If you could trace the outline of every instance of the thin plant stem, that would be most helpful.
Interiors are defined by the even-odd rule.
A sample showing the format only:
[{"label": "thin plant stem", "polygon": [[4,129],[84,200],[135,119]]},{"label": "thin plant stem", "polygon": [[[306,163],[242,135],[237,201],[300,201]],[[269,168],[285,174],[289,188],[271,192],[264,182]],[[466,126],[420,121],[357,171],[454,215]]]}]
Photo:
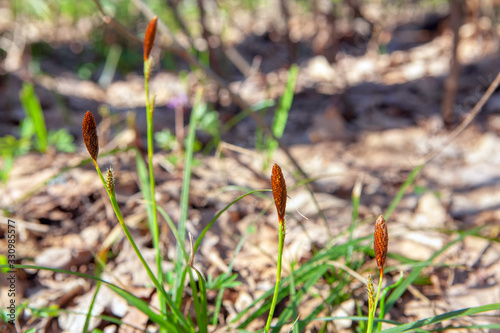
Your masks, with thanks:
[{"label": "thin plant stem", "polygon": [[[159,242],[159,231],[158,220],[157,205],[155,197],[155,182],[153,166],[153,156],[154,152],[153,137],[153,119],[154,105],[152,105],[149,92],[149,74],[151,67],[151,60],[149,59],[144,62],[144,69],[146,100],[147,126],[148,163],[149,173],[150,196],[151,200],[152,216],[152,227],[151,225],[153,243],[155,250],[155,257],[157,269],[158,282],[163,286],[163,274],[161,260],[162,260]],[[163,296],[159,292],[159,300],[161,312],[166,314],[166,304]]]},{"label": "thin plant stem", "polygon": [[181,323],[185,328],[189,328],[190,326],[178,308],[175,307],[172,301],[167,294],[165,290],[156,277],[145,260],[132,237],[124,221],[124,219],[120,209],[118,205],[114,191],[110,191],[107,186],[106,182],[98,165],[96,161],[94,160],[95,167],[98,174],[105,187],[107,192],[114,211],[117,218],[124,232],[126,237],[145,269],[149,277],[157,289],[159,293],[165,298],[166,302],[171,309],[175,316]]},{"label": "thin plant stem", "polygon": [[284,245],[285,233],[285,224],[283,220],[279,225],[279,242],[278,255],[277,268],[276,281],[274,293],[269,313],[267,321],[265,328],[265,332],[268,333],[269,331],[274,312],[277,302],[279,292],[279,288],[281,280],[282,261],[282,257]]},{"label": "thin plant stem", "polygon": [[200,115],[203,112],[206,105],[201,102],[203,89],[199,89],[197,92],[195,101],[191,115],[189,125],[189,132],[187,137],[185,157],[185,162],[181,193],[180,210],[180,218],[178,224],[178,231],[180,239],[177,245],[177,252],[175,264],[175,273],[181,278],[177,278],[174,285],[176,304],[180,305],[184,289],[185,273],[181,274],[183,259],[183,254],[180,248],[184,246],[184,242],[186,237],[186,225],[189,206],[189,195],[194,149],[196,129]]},{"label": "thin plant stem", "polygon": [[[352,201],[352,217],[351,224],[349,230],[349,243],[351,243],[353,239],[355,229],[359,214],[359,210],[360,198],[362,186],[362,177],[359,175],[352,191],[351,199]],[[353,246],[349,246],[347,251],[346,260],[348,262],[352,265],[353,261],[352,256],[354,250]]]},{"label": "thin plant stem", "polygon": [[96,161],[94,160],[92,160],[95,166],[97,172],[104,186],[109,197],[111,198],[111,193],[106,184],[106,180],[105,180],[103,175]]},{"label": "thin plant stem", "polygon": [[381,329],[382,322],[385,314],[385,301],[388,291],[393,289],[400,285],[403,280],[404,276],[403,271],[401,271],[399,280],[396,283],[385,288],[381,295],[380,302],[379,320],[377,324],[377,330],[380,331]]},{"label": "thin plant stem", "polygon": [[86,316],[84,327],[82,331],[83,333],[87,333],[92,315],[92,311],[94,307],[95,302],[102,283],[99,280],[96,285],[96,289],[93,295],[89,309]]},{"label": "thin plant stem", "polygon": [[[102,282],[101,281],[97,281],[96,288],[87,313],[84,326],[82,333],[87,333],[90,323],[91,318],[93,317],[92,313],[97,297],[99,291],[102,284]],[[101,275],[101,272],[103,269],[105,265],[103,259],[102,261],[102,256],[107,254],[105,252],[100,251],[95,255],[96,267],[95,271],[95,275],[98,279]]]},{"label": "thin plant stem", "polygon": [[370,312],[369,315],[367,331],[367,333],[371,333],[373,329],[373,324],[376,311],[379,298],[382,284],[382,280],[383,276],[382,271],[379,276],[379,279],[377,291],[375,301],[373,307]]}]

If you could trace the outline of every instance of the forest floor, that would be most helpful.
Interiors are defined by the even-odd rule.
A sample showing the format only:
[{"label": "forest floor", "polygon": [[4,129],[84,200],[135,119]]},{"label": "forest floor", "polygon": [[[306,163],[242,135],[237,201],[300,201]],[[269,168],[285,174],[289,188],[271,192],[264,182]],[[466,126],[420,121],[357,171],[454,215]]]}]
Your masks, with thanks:
[{"label": "forest floor", "polygon": [[[282,167],[289,190],[289,201],[283,275],[288,276],[292,262],[306,261],[317,248],[347,241],[352,215],[351,194],[356,183],[362,184],[358,219],[354,237],[372,235],[374,219],[385,211],[414,167],[429,153],[442,147],[450,134],[440,115],[444,83],[450,64],[452,36],[446,28],[424,43],[388,53],[374,52],[368,42],[344,44],[360,54],[338,54],[334,63],[319,55],[312,55],[306,45],[298,44],[299,75],[283,141],[305,172],[314,179],[311,185],[319,210],[304,185],[297,186],[296,171],[281,149],[271,159]],[[0,136],[14,133],[24,113],[17,97],[23,81],[33,79],[49,129],[65,128],[77,138],[77,153],[30,153],[17,157],[8,182],[0,188],[0,201],[3,212],[0,229],[6,230],[7,217],[17,223],[16,255],[20,263],[60,268],[93,274],[93,256],[102,245],[111,242],[114,256],[103,274],[110,279],[118,279],[126,289],[154,302],[153,288],[142,286],[147,276],[121,231],[92,163],[80,164],[89,157],[81,142],[81,120],[88,109],[98,117],[101,153],[145,144],[145,113],[141,74],[118,75],[105,89],[94,80],[83,80],[70,71],[78,60],[68,46],[59,46],[41,64],[44,74],[29,78],[28,55],[18,57],[19,68],[0,76],[1,125]],[[390,239],[385,284],[397,280],[401,270],[407,275],[412,267],[400,264],[400,256],[417,261],[432,260],[422,271],[421,283],[411,286],[387,316],[403,323],[463,308],[500,302],[500,93],[493,95],[471,125],[434,158],[426,164],[388,221]],[[244,197],[221,216],[207,234],[195,258],[195,266],[207,275],[225,273],[243,234],[247,239],[234,261],[233,269],[243,284],[225,291],[221,322],[227,322],[275,284],[275,252],[278,245],[276,213],[272,207],[272,195]],[[266,154],[255,150],[256,123],[247,117],[223,134],[218,150],[206,154],[196,153],[191,182],[187,230],[196,238],[215,214],[248,189],[270,188],[270,168],[263,169]],[[277,99],[283,93],[288,76],[286,43],[269,41],[271,35],[246,35],[236,49],[252,63],[258,53],[262,59],[256,71],[229,81],[232,89],[252,104],[268,99]],[[455,108],[458,122],[462,120],[500,71],[498,35],[466,34],[472,27],[464,26],[459,55],[462,62]],[[92,281],[51,271],[18,271],[18,303],[27,298],[31,308],[55,305],[84,313],[94,292]],[[98,158],[102,169],[112,166],[115,171],[117,197],[127,224],[148,262],[155,262],[133,150],[123,151]],[[164,71],[158,63],[151,78],[150,90],[156,94],[155,131],[175,128],[175,111],[167,105],[173,98],[187,96],[184,123],[186,127],[193,93],[200,84],[198,71],[187,74],[187,85],[176,72]],[[182,182],[182,161],[176,166],[167,160],[173,153],[158,149],[154,157],[158,204],[177,222]],[[129,309],[122,299],[107,290],[100,294],[96,308],[139,326],[147,325],[147,317],[136,309]],[[66,312],[56,318],[20,319],[24,326],[52,331],[81,332],[81,323]],[[334,316],[357,315],[356,301],[366,307],[365,285],[356,281],[350,286],[353,297],[326,314]],[[204,96],[207,101],[219,99],[219,117],[223,123],[239,111],[211,82],[207,82]],[[161,235],[167,270],[175,253],[175,240],[162,220]],[[500,324],[500,316],[485,315],[453,321],[453,325]],[[311,313],[321,299],[312,297],[301,303],[301,314]],[[376,269],[376,261],[366,255],[360,274],[364,277]],[[331,331],[351,331],[355,324],[350,320],[336,321]],[[125,125],[129,112],[135,112],[137,132]],[[293,22],[307,34],[307,17],[298,17]],[[441,252],[447,245],[471,229],[476,231]],[[98,116],[99,105],[107,105],[112,116]],[[0,234],[0,255],[7,247],[7,239]],[[261,328],[265,318],[246,328],[251,331]],[[6,295],[7,282],[0,280],[0,295]],[[309,331],[316,332],[322,323],[308,325]],[[268,125],[272,122],[272,111],[263,116]],[[0,307],[6,307],[7,297],[1,296]],[[131,328],[121,327],[118,332],[129,332]],[[319,295],[329,290],[314,290]]]}]

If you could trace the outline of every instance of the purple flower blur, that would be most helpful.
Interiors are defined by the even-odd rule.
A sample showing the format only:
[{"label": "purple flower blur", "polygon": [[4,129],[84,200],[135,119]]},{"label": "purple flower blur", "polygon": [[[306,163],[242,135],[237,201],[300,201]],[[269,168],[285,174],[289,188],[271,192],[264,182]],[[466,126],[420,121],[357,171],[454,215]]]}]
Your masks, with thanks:
[{"label": "purple flower blur", "polygon": [[175,96],[168,101],[166,105],[168,108],[175,109],[180,106],[186,106],[188,102],[187,94],[183,94]]}]

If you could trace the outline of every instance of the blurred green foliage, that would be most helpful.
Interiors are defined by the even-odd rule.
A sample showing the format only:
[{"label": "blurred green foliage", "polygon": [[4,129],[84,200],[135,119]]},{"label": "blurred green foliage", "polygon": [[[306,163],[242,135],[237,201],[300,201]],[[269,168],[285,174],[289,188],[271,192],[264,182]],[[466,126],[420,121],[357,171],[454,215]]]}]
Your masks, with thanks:
[{"label": "blurred green foliage", "polygon": [[49,147],[54,147],[57,151],[69,153],[76,150],[73,137],[64,129],[59,129],[55,131],[47,131],[42,109],[39,101],[34,91],[33,85],[29,83],[25,83],[19,95],[22,106],[26,116],[19,126],[19,139],[12,135],[7,135],[0,138],[0,155],[4,161],[3,166],[0,172],[0,178],[3,184],[7,181],[15,159],[17,157],[27,153],[33,148],[42,153],[45,153]]}]

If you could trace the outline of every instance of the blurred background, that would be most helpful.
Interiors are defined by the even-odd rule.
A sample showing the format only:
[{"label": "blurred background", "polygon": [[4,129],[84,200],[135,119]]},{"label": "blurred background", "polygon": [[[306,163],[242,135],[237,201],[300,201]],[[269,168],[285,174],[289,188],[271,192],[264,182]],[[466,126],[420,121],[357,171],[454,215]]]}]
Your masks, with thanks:
[{"label": "blurred background", "polygon": [[[183,161],[191,113],[198,91],[205,106],[196,129],[196,157],[189,203],[189,229],[195,236],[218,211],[240,194],[218,191],[229,186],[248,189],[269,188],[270,165],[279,162],[290,187],[299,183],[301,170],[312,177],[316,205],[304,185],[289,192],[308,222],[291,213],[287,234],[288,262],[300,262],[333,239],[343,242],[352,218],[351,193],[356,182],[363,184],[355,237],[370,235],[375,217],[387,208],[410,173],[425,155],[439,149],[492,83],[500,69],[500,0],[424,0],[420,1],[364,0],[0,0],[0,206],[3,214],[21,224],[17,253],[20,263],[52,266],[91,274],[94,268],[92,251],[109,236],[117,223],[103,200],[106,196],[81,141],[81,120],[88,109],[97,119],[101,153],[101,169],[111,166],[117,171],[117,190],[120,206],[146,251],[151,248],[133,148],[145,153],[146,123],[142,40],[149,20],[156,14],[160,20],[154,46],[150,91],[155,94],[154,135],[158,201],[175,219],[179,214]],[[405,293],[390,312],[391,320],[414,320],[465,307],[500,302],[499,232],[500,210],[500,94],[495,91],[471,126],[429,163],[403,197],[389,224],[390,240],[387,276],[394,280],[413,263],[429,259],[463,232],[472,232],[475,238],[458,243],[422,272],[414,289]],[[261,215],[270,198],[246,198],[230,209],[207,235],[198,259],[201,270],[216,275],[224,272],[242,233],[249,232],[234,269],[245,281],[225,294],[221,323],[227,322],[261,291],[271,288],[275,270],[268,250],[277,246],[274,214]],[[81,298],[90,295],[91,281],[82,282],[76,277],[62,279],[52,272],[27,272],[19,278],[19,303],[25,298],[33,308],[54,305],[79,310]],[[136,287],[142,277],[127,258],[133,256],[120,237],[112,248],[108,264],[121,276],[130,276],[125,285]],[[358,283],[333,302],[329,314],[357,315],[355,304],[366,308],[366,291]],[[33,316],[33,310],[21,319],[24,324],[52,332],[81,330],[71,319]],[[370,255],[359,250],[360,265],[352,268],[364,276],[376,267]],[[164,226],[165,261],[174,257],[174,239]],[[326,329],[333,332],[360,329],[354,321]],[[498,318],[476,318],[473,323],[498,323]],[[313,300],[302,305],[303,312],[315,309]],[[318,323],[308,326],[310,333],[323,327]],[[7,241],[1,233],[1,254]],[[258,322],[248,330],[263,326]]]},{"label": "blurred background", "polygon": [[[298,64],[300,69],[292,115],[284,139],[290,143],[307,143],[349,137],[352,131],[403,125],[372,122],[373,114],[383,108],[388,118],[397,115],[393,121],[410,123],[442,113],[444,124],[450,126],[460,120],[460,114],[471,108],[498,68],[488,62],[498,55],[498,5],[494,0],[446,1],[330,1],[326,0],[304,1],[138,1],[20,1],[1,1],[1,70],[2,117],[0,135],[13,135],[19,139],[19,125],[26,116],[18,96],[24,83],[31,84],[41,104],[49,132],[64,129],[50,142],[64,150],[74,149],[65,143],[79,137],[78,125],[84,111],[106,107],[113,116],[132,110],[139,112],[139,122],[144,102],[142,87],[142,37],[149,18],[155,13],[161,21],[154,54],[155,64],[152,86],[158,108],[172,110],[179,104],[190,106],[195,89],[201,85],[214,118],[208,132],[223,134],[234,144],[255,147],[255,139],[247,137],[249,132],[256,132],[252,121],[242,115],[245,131],[231,131],[235,123],[225,126],[242,108],[228,92],[228,87],[250,105],[276,99],[282,94],[290,65]],[[173,129],[172,112],[158,112],[158,130]],[[273,110],[260,105],[263,118]],[[209,69],[210,73],[196,68],[193,60]],[[419,90],[409,96],[396,90]],[[389,99],[383,91],[390,88],[393,96]],[[321,113],[333,120],[322,122]]]}]

